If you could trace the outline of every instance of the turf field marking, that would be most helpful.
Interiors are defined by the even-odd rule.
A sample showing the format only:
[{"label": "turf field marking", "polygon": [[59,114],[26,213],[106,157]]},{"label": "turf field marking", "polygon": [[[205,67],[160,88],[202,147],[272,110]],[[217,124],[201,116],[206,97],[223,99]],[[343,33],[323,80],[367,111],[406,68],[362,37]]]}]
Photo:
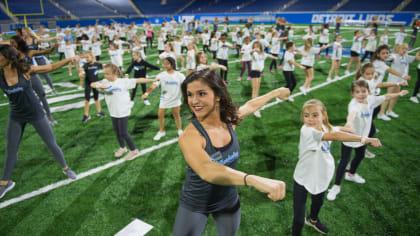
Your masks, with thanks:
[{"label": "turf field marking", "polygon": [[349,63],[344,63],[342,64],[341,65],[341,66],[345,66]]},{"label": "turf field marking", "polygon": [[[124,163],[126,159],[122,158],[115,161],[108,163],[104,165],[90,170],[85,172],[79,173],[76,180],[67,179],[49,185],[41,188],[32,192],[24,194],[20,196],[0,203],[0,209],[4,208],[8,206],[25,200],[42,194],[79,180],[117,165]],[[164,142],[160,143],[151,147],[141,150],[139,154],[136,157],[142,156],[156,150],[172,144],[177,142],[179,138],[175,138]]]},{"label": "turf field marking", "polygon": [[[72,103],[60,106],[52,107],[50,107],[51,114],[52,113],[58,112],[71,110],[76,108],[80,108],[84,107],[84,105],[85,101],[79,101],[81,102]],[[104,96],[101,94],[99,94],[99,101],[104,99]],[[90,104],[94,104],[94,100],[93,102],[91,99]],[[84,97],[84,94],[82,94],[81,97]]]}]

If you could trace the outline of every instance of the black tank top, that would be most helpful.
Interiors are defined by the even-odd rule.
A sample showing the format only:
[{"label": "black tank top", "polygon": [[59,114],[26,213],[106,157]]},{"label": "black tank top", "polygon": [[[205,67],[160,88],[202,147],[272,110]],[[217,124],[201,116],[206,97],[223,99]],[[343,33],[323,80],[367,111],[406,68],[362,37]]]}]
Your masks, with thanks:
[{"label": "black tank top", "polygon": [[[211,184],[201,179],[199,175],[197,175],[191,167],[187,165],[187,172],[185,182],[184,182],[180,198],[180,205],[194,212],[207,213],[217,212],[233,205],[238,201],[238,195],[236,186],[224,186]],[[228,126],[231,137],[231,142],[226,146],[221,148],[217,148],[213,146],[209,137],[206,131],[196,119],[192,119],[192,123],[195,127],[206,140],[206,145],[205,150],[209,155],[212,161],[229,167],[235,169],[239,158],[240,149],[236,134],[230,123]]]},{"label": "black tank top", "polygon": [[40,104],[39,100],[36,96],[32,88],[31,82],[30,80],[26,80],[21,72],[18,72],[18,83],[12,86],[8,86],[2,69],[0,72],[0,87],[3,91],[8,97],[10,106],[10,118],[17,121],[27,122],[30,121],[35,121],[39,120],[45,116],[45,114]]},{"label": "black tank top", "polygon": [[28,49],[31,50],[38,50],[38,44],[36,44],[34,39],[32,39],[32,44],[30,45],[28,45]]}]

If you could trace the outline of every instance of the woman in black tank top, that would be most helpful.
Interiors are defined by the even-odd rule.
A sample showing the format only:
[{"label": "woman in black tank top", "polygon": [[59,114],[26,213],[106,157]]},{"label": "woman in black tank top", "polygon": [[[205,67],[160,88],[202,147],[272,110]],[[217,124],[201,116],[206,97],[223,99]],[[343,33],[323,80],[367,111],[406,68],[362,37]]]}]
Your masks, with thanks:
[{"label": "woman in black tank top", "polygon": [[[283,199],[285,195],[285,182],[247,174],[236,169],[236,164],[239,157],[239,144],[234,130],[240,121],[260,108],[270,100],[277,97],[285,100],[290,95],[290,91],[286,88],[275,89],[267,94],[249,101],[243,106],[238,108],[233,104],[226,87],[216,71],[208,69],[191,73],[186,79],[181,86],[184,102],[192,111],[193,121],[187,127],[179,139],[179,144],[187,164],[187,173],[181,195],[173,233],[175,235],[200,235],[205,226],[208,215],[212,213],[219,235],[235,235],[239,227],[240,215],[240,207],[236,186],[241,185],[251,186],[268,195],[271,200],[275,201]],[[221,222],[220,218],[229,219],[230,225]]]}]

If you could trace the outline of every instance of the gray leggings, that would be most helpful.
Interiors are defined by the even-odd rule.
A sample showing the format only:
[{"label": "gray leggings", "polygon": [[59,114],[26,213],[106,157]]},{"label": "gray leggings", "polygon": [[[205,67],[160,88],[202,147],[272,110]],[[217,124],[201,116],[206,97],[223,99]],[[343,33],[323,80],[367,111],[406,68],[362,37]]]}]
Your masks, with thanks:
[{"label": "gray leggings", "polygon": [[[49,86],[52,90],[56,90],[54,88],[53,82],[52,84],[52,79],[49,74],[50,73],[45,73],[41,74],[46,81]],[[47,64],[46,60],[44,56],[37,58],[35,58],[35,62],[36,61],[38,65],[47,65]]]},{"label": "gray leggings", "polygon": [[31,81],[33,90],[34,90],[41,101],[44,109],[48,117],[52,116],[51,115],[51,114],[48,102],[46,98],[46,94],[43,87],[42,83],[38,75],[36,74],[32,74],[31,77]]},{"label": "gray leggings", "polygon": [[[177,213],[173,230],[173,236],[201,236],[207,222],[208,214],[202,213],[193,212],[181,206],[179,206]],[[232,236],[236,235],[240,225],[241,209],[240,206],[236,211],[232,212],[226,212],[222,211],[220,212],[212,213],[213,218],[215,222],[218,233],[219,236]]]},{"label": "gray leggings", "polygon": [[111,117],[113,125],[113,127],[117,137],[117,139],[121,148],[125,148],[125,142],[126,142],[130,150],[132,151],[136,149],[133,141],[131,137],[128,133],[128,117],[119,118]]},{"label": "gray leggings", "polygon": [[26,124],[29,123],[33,126],[43,141],[47,146],[49,150],[53,155],[55,159],[60,165],[63,168],[67,166],[61,149],[57,144],[52,130],[45,116],[40,120],[36,121],[24,122],[20,122],[9,118],[8,123],[6,137],[7,137],[6,158],[4,165],[2,180],[6,181],[10,180],[13,170],[17,162],[17,157],[18,149],[21,139],[23,135]]}]

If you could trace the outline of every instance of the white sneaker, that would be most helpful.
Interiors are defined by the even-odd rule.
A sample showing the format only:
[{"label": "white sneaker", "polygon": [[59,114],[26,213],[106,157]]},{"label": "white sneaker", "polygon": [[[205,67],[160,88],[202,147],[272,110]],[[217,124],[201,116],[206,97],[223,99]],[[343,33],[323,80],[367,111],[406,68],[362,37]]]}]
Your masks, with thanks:
[{"label": "white sneaker", "polygon": [[349,162],[346,167],[345,169],[348,171],[350,170],[351,166],[351,162]]},{"label": "white sneaker", "polygon": [[345,75],[349,75],[350,73],[347,69],[345,72]]},{"label": "white sneaker", "polygon": [[183,130],[178,130],[178,136],[180,136],[183,132]]},{"label": "white sneaker", "polygon": [[364,178],[363,178],[359,175],[356,173],[352,176],[351,177],[350,173],[346,172],[345,174],[345,178],[346,180],[361,184],[364,184],[366,182]]},{"label": "white sneaker", "polygon": [[117,150],[114,154],[115,157],[121,157],[126,151],[127,153],[127,149],[125,148],[121,148]]},{"label": "white sneaker", "polygon": [[72,73],[69,73],[70,78],[72,75]]},{"label": "white sneaker", "polygon": [[156,64],[160,64],[160,60],[157,60]]},{"label": "white sneaker", "polygon": [[420,98],[420,94],[419,92],[416,96],[419,98]]},{"label": "white sneaker", "polygon": [[409,100],[413,102],[418,104],[419,102],[418,98],[416,97],[411,97]]},{"label": "white sneaker", "polygon": [[338,77],[337,75],[335,78],[334,76],[334,80],[336,80],[340,79],[339,75]]},{"label": "white sneaker", "polygon": [[328,190],[327,199],[331,201],[334,201],[335,200],[337,195],[340,193],[341,189],[339,186],[334,185],[331,189]]},{"label": "white sneaker", "polygon": [[375,129],[376,133],[379,133],[381,131],[379,129]]},{"label": "white sneaker", "polygon": [[301,86],[300,88],[299,86],[300,91],[305,95],[306,95],[306,91],[305,87]]},{"label": "white sneaker", "polygon": [[83,90],[83,87],[82,86],[78,86],[78,90]]},{"label": "white sneaker", "polygon": [[153,139],[154,141],[158,141],[159,140],[167,134],[165,132],[161,132],[159,131],[155,136]]},{"label": "white sneaker", "polygon": [[368,158],[375,158],[376,155],[373,153],[367,150],[365,152],[365,157]]},{"label": "white sneaker", "polygon": [[332,79],[328,77],[326,81],[329,82],[333,81],[332,80]]},{"label": "white sneaker", "polygon": [[390,121],[391,119],[391,118],[384,114],[382,115],[378,114],[377,118],[378,116],[378,120],[379,119],[386,121]]},{"label": "white sneaker", "polygon": [[147,106],[150,106],[152,104],[148,101],[150,100],[145,99],[147,100],[144,100],[144,104]]},{"label": "white sneaker", "polygon": [[129,107],[132,108],[134,106],[134,102],[132,101],[129,102]]},{"label": "white sneaker", "polygon": [[392,111],[390,112],[386,112],[386,115],[389,116],[393,117],[394,118],[398,118],[399,116],[399,115]]},{"label": "white sneaker", "polygon": [[261,118],[261,114],[259,110],[258,110],[254,112],[254,114],[257,118]]}]

